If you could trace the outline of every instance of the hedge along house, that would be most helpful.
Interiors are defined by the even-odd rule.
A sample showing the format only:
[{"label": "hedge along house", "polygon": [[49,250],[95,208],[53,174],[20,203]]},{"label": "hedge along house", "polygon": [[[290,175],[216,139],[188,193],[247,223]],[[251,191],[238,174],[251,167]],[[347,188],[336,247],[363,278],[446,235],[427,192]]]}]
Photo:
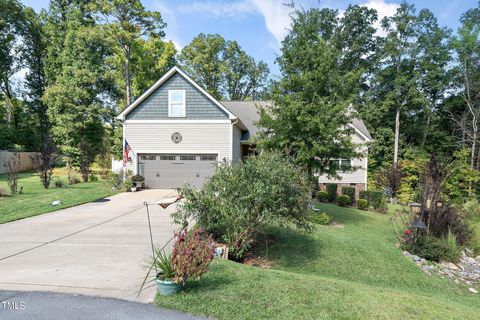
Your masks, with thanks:
[{"label": "hedge along house", "polygon": [[[268,106],[268,102],[256,101],[219,101],[214,98],[177,67],[173,67],[150,88],[127,107],[117,118],[123,121],[123,135],[131,149],[128,163],[126,169],[145,177],[146,188],[175,188],[187,183],[199,187],[213,172],[218,161],[236,162],[251,153],[251,138],[258,132],[255,124],[259,117],[257,106]],[[367,158],[358,160],[365,165],[363,173],[345,173],[346,180],[342,179],[342,183],[353,183],[366,186],[366,166]],[[354,127],[360,133],[355,139],[362,141],[371,140],[363,122],[359,121]],[[367,136],[361,135],[360,132],[366,132]],[[325,183],[321,176],[319,182]]]}]

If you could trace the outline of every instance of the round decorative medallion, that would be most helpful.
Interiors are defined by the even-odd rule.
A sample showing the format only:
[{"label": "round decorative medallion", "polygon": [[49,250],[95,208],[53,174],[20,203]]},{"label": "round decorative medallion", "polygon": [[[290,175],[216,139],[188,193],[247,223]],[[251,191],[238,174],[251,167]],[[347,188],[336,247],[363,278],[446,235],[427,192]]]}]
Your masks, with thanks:
[{"label": "round decorative medallion", "polygon": [[178,132],[174,132],[171,137],[171,139],[173,142],[178,144],[179,143],[182,141],[182,135]]}]

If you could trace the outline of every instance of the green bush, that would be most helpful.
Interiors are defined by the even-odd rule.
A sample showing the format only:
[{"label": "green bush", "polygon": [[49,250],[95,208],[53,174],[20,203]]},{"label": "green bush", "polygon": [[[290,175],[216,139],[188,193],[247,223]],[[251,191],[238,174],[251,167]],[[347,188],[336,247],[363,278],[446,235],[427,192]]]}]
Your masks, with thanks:
[{"label": "green bush", "polygon": [[292,223],[298,227],[309,231],[313,228],[310,219],[311,185],[303,172],[295,164],[285,159],[281,154],[265,152],[259,155],[249,157],[245,161],[232,164],[226,162],[220,163],[215,172],[206,182],[200,190],[187,186],[180,189],[180,193],[185,197],[185,201],[172,216],[176,223],[182,224],[193,219],[217,240],[225,243],[229,248],[230,257],[237,260],[242,258],[255,240],[255,236],[261,227],[272,222],[287,226]]},{"label": "green bush", "polygon": [[98,176],[94,175],[90,175],[89,177],[89,181],[91,182],[95,182],[99,181],[99,180]]},{"label": "green bush", "polygon": [[337,196],[337,184],[326,184],[326,191],[328,194],[328,201],[331,202],[335,201],[335,200]]},{"label": "green bush", "polygon": [[363,199],[358,199],[357,202],[357,208],[361,210],[368,210],[369,206],[369,204],[367,200]]},{"label": "green bush", "polygon": [[[445,260],[447,261],[456,262],[459,260],[462,248],[457,244],[455,236],[450,232],[447,237],[439,238],[431,236],[420,236],[417,241],[413,253],[428,260],[435,261]],[[411,250],[413,250],[413,244],[411,244]]]},{"label": "green bush", "polygon": [[351,198],[347,195],[338,195],[336,199],[338,205],[342,207],[343,207],[347,206],[351,204]]},{"label": "green bush", "polygon": [[321,202],[327,202],[329,198],[329,196],[327,192],[322,190],[323,191],[318,191],[316,195],[317,200]]},{"label": "green bush", "polygon": [[360,191],[360,199],[364,199],[368,201],[370,205],[372,205],[374,209],[378,209],[377,210],[386,208],[386,203],[383,194],[383,192],[379,191]]},{"label": "green bush", "polygon": [[55,180],[55,187],[58,188],[63,188],[65,186],[65,182],[63,180],[57,179],[59,180]]},{"label": "green bush", "polygon": [[351,204],[352,206],[355,202],[355,187],[342,187],[341,191],[342,195],[348,195],[352,201]]},{"label": "green bush", "polygon": [[118,173],[112,172],[110,172],[107,178],[107,182],[112,188],[113,189],[122,189],[123,187],[123,182],[122,175]]},{"label": "green bush", "polygon": [[313,223],[323,225],[328,225],[331,221],[331,219],[326,212],[320,213],[312,210],[310,219]]}]

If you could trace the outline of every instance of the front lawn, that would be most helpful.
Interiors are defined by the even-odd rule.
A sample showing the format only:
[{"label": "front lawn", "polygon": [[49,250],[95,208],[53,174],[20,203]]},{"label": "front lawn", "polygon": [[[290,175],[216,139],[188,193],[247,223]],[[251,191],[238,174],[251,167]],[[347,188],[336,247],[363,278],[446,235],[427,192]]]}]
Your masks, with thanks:
[{"label": "front lawn", "polygon": [[[4,198],[0,198],[0,223],[8,222],[49,212],[93,201],[114,194],[109,186],[102,180],[95,182],[80,183],[73,185],[66,185],[62,188],[56,188],[53,182],[49,189],[44,189],[37,174],[30,172],[20,173],[19,186],[23,186],[23,194],[19,194]],[[0,175],[0,186],[9,192],[6,180],[6,175]],[[62,169],[55,171],[55,176],[62,178],[66,181],[66,173]],[[52,202],[56,200],[60,200],[62,205],[52,206]]]},{"label": "front lawn", "polygon": [[265,230],[269,242],[268,251],[262,248],[257,249],[255,256],[263,256],[273,262],[273,269],[268,270],[228,261],[215,261],[211,264],[210,271],[198,282],[189,283],[183,293],[169,297],[158,296],[156,301],[158,305],[199,315],[209,315],[221,319],[404,319],[477,319],[480,312],[480,296],[469,293],[467,289],[447,280],[427,276],[395,247],[395,240],[388,220],[388,216],[325,204],[318,204],[340,225],[334,226],[319,226],[312,235],[272,226]]}]

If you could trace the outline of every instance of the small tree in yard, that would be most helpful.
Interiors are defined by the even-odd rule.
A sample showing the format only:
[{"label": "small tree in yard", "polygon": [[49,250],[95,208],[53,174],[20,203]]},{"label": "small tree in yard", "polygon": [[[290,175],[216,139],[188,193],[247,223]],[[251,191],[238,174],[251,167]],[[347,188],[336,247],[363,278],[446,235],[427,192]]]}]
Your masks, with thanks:
[{"label": "small tree in yard", "polygon": [[382,170],[377,177],[378,183],[381,186],[390,188],[392,201],[394,203],[396,203],[396,198],[402,182],[404,177],[404,173],[400,164],[394,164]]},{"label": "small tree in yard", "polygon": [[55,167],[56,163],[58,157],[56,153],[56,149],[51,140],[47,138],[42,144],[40,152],[36,153],[32,156],[32,160],[34,167],[39,175],[42,183],[45,189],[49,188],[51,180],[53,176],[53,171]]},{"label": "small tree in yard", "polygon": [[18,181],[19,177],[18,174],[20,170],[20,155],[21,154],[14,152],[9,160],[3,164],[7,171],[7,183],[10,189],[12,195],[16,194],[18,191]]},{"label": "small tree in yard", "polygon": [[175,222],[182,223],[193,218],[219,241],[226,242],[232,259],[241,259],[250,247],[254,239],[255,234],[261,226],[273,222],[284,224],[294,223],[297,227],[307,230],[311,229],[308,215],[311,196],[309,182],[304,173],[293,164],[285,159],[278,153],[264,153],[249,158],[243,163],[230,164],[225,162],[218,166],[215,173],[205,184],[201,190],[186,186],[180,190],[186,200],[173,215]]}]

